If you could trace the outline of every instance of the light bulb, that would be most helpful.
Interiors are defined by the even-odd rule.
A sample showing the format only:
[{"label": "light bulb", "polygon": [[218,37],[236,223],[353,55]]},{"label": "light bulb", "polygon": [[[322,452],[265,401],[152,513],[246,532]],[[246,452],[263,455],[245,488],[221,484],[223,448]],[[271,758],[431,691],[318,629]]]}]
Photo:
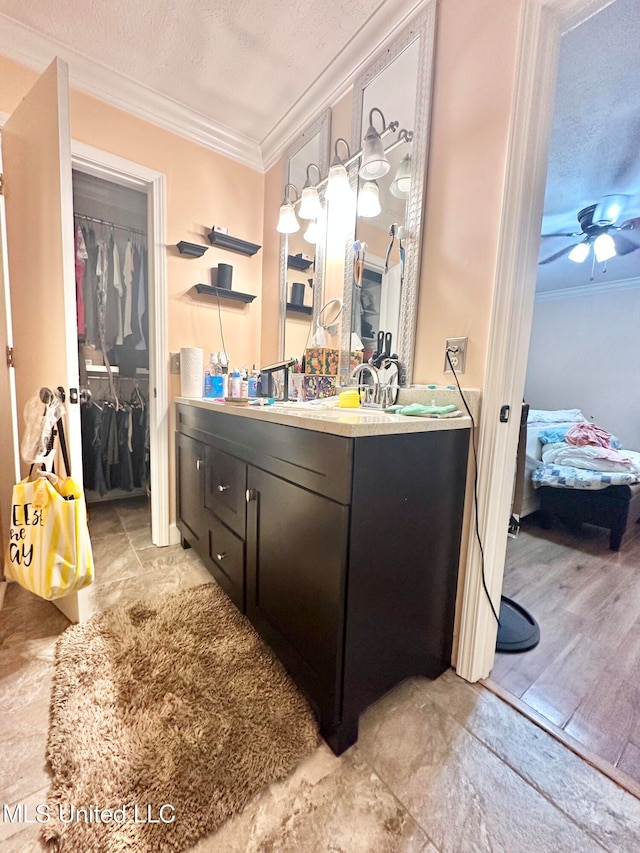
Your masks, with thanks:
[{"label": "light bulb", "polygon": [[280,208],[278,223],[277,222],[276,230],[281,233],[286,234],[294,233],[298,231],[300,227],[296,217],[293,206],[290,201],[285,201]]},{"label": "light bulb", "polygon": [[398,166],[395,176],[390,186],[390,192],[396,197],[402,199],[408,198],[410,189],[411,179],[411,159],[410,154],[406,154],[403,158]]},{"label": "light bulb", "polygon": [[303,236],[305,240],[310,243],[315,245],[317,242],[318,228],[316,220],[310,220],[307,228]]},{"label": "light bulb", "polygon": [[317,189],[315,186],[309,186],[304,188],[302,192],[299,213],[299,218],[312,220],[317,218],[321,214],[322,208]]},{"label": "light bulb", "polygon": [[581,263],[585,261],[588,256],[590,251],[590,247],[588,242],[582,242],[574,246],[568,256],[570,260],[576,263]]},{"label": "light bulb", "polygon": [[612,237],[608,233],[603,233],[596,238],[594,244],[594,252],[598,262],[603,262],[613,257],[617,254],[615,243]]},{"label": "light bulb", "polygon": [[360,189],[358,197],[358,201],[357,212],[359,216],[369,218],[377,216],[381,211],[378,186],[375,181],[366,181]]},{"label": "light bulb", "polygon": [[384,150],[383,143],[380,135],[371,124],[363,141],[363,148],[361,158],[361,166],[359,172],[360,177],[367,181],[375,180],[384,176],[390,171],[390,164]]},{"label": "light bulb", "polygon": [[343,164],[339,163],[331,166],[328,177],[328,183],[326,193],[326,198],[330,201],[336,203],[345,203],[351,197],[352,193],[346,168]]}]

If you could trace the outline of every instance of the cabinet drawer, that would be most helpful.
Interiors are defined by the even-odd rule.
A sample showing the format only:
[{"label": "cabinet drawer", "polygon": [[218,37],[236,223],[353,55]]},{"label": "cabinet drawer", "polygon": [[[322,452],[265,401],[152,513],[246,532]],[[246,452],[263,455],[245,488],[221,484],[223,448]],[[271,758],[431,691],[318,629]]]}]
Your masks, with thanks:
[{"label": "cabinet drawer", "polygon": [[205,507],[210,510],[238,535],[244,539],[245,535],[246,505],[245,493],[246,489],[246,464],[232,456],[208,446],[205,449]]},{"label": "cabinet drawer", "polygon": [[209,532],[208,553],[210,570],[220,585],[238,608],[244,613],[244,542],[240,539],[216,518],[210,517],[208,523]]}]

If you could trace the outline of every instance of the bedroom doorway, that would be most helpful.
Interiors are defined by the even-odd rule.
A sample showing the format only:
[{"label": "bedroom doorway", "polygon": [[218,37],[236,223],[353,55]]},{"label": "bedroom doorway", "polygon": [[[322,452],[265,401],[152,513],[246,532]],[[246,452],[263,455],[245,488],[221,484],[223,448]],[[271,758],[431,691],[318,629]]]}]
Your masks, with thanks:
[{"label": "bedroom doorway", "polygon": [[[633,0],[616,0],[562,38],[534,309],[524,395],[531,408],[525,450],[527,479],[519,535],[507,543],[503,593],[521,603],[540,623],[541,641],[535,650],[522,654],[497,656],[487,685],[640,796],[640,612],[640,523],[640,486],[636,484],[640,465],[640,410],[628,393],[640,368],[640,353],[633,352],[623,364],[618,355],[619,340],[634,340],[640,319],[638,261],[640,251],[640,166],[634,152],[632,124],[639,112],[621,93],[637,91],[640,73],[624,56],[640,36],[640,12]],[[570,440],[586,420],[614,437],[596,436],[603,447],[576,447]],[[596,88],[609,103],[605,111],[593,101],[586,113],[578,93]],[[621,59],[613,69],[603,47],[614,44]],[[614,252],[599,251],[596,241],[603,234],[611,239]],[[546,484],[540,491],[529,487],[532,472]],[[609,151],[606,167],[597,152]],[[613,90],[620,94],[614,104],[608,100]],[[598,79],[594,88],[588,83],[590,73]],[[591,57],[586,69],[583,56]]]}]

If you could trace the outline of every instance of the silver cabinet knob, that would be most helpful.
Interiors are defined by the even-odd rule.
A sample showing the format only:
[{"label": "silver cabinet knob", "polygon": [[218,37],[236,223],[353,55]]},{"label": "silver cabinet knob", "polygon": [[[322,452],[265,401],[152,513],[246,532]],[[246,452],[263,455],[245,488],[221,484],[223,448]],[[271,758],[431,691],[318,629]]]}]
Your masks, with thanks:
[{"label": "silver cabinet knob", "polygon": [[257,493],[255,489],[247,489],[245,493],[245,497],[247,504],[251,501],[256,500],[257,496]]},{"label": "silver cabinet knob", "polygon": [[196,462],[196,466],[197,470],[199,470],[201,469],[202,461],[201,459],[197,459]]},{"label": "silver cabinet knob", "polygon": [[218,561],[222,561],[227,556],[226,552],[221,552],[223,553],[218,553],[216,554],[216,558]]},{"label": "silver cabinet knob", "polygon": [[217,486],[219,492],[223,492],[229,489],[229,485],[227,485],[219,484],[218,487]]}]

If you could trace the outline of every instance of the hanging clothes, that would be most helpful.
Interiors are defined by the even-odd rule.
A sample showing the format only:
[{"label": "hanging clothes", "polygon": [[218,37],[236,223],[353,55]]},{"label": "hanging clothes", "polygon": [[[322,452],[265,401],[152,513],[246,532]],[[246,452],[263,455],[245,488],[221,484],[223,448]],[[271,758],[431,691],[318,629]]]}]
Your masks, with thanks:
[{"label": "hanging clothes", "polygon": [[88,257],[85,266],[83,285],[83,294],[85,329],[85,343],[92,346],[99,346],[98,321],[97,312],[98,296],[97,292],[98,284],[97,268],[98,258],[98,248],[94,230],[87,228],[83,228],[83,236]]},{"label": "hanging clothes", "polygon": [[81,228],[78,225],[75,229],[75,270],[77,323],[78,335],[84,336],[86,332],[85,321],[84,290],[84,279],[86,263],[88,256],[83,233]]}]

